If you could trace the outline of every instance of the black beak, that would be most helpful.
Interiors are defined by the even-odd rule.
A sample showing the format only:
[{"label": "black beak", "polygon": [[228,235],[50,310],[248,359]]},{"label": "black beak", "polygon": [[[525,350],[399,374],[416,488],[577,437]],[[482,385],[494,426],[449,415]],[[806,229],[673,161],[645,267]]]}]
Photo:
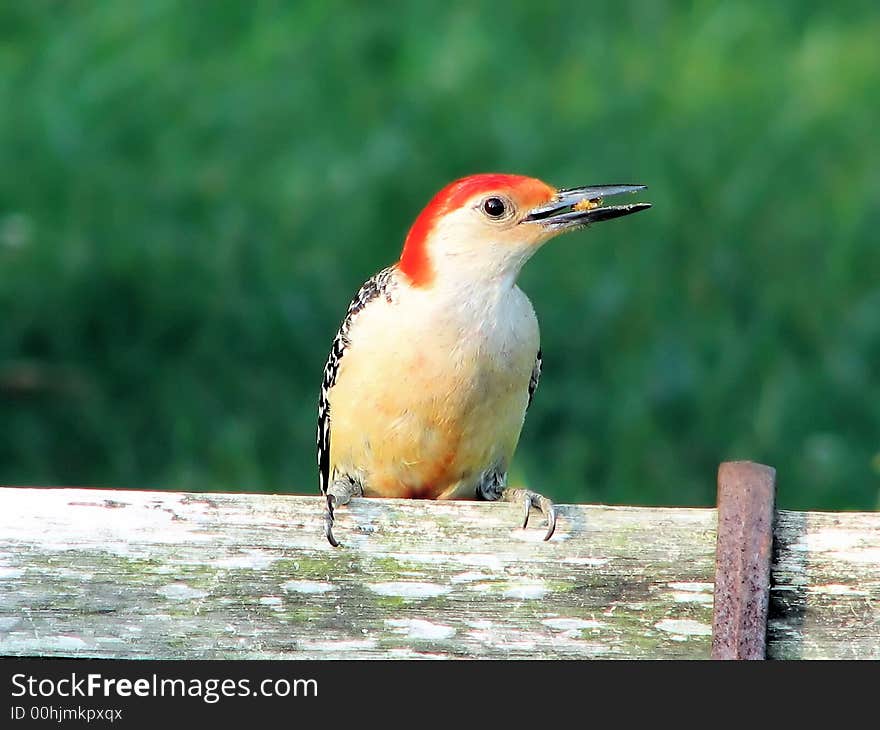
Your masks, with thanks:
[{"label": "black beak", "polygon": [[645,190],[645,185],[599,185],[559,190],[550,202],[534,209],[522,220],[526,222],[538,222],[548,228],[559,230],[568,230],[583,227],[592,223],[625,216],[651,207],[650,203],[638,203],[614,206],[603,206],[603,200],[608,197]]}]

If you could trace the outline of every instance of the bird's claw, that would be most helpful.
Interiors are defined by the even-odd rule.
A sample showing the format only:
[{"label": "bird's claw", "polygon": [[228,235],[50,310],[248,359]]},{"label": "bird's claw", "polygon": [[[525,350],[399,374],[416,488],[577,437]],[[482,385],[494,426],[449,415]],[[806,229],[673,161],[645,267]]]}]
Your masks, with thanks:
[{"label": "bird's claw", "polygon": [[333,547],[339,547],[339,543],[335,538],[332,531],[335,508],[349,504],[352,498],[363,496],[363,489],[360,483],[350,478],[344,477],[333,482],[325,493],[326,501],[323,520],[325,537]]},{"label": "bird's claw", "polygon": [[528,524],[532,506],[541,511],[545,518],[545,523],[548,529],[543,539],[545,541],[549,540],[555,532],[556,522],[556,510],[552,501],[542,495],[527,489],[507,489],[503,494],[504,501],[511,501],[522,500],[523,512],[522,529],[526,528]]},{"label": "bird's claw", "polygon": [[324,534],[329,543],[334,547],[338,547],[339,545],[332,532],[332,528],[334,520],[334,507],[333,503],[335,498],[333,494],[327,494],[323,519],[324,529]]}]

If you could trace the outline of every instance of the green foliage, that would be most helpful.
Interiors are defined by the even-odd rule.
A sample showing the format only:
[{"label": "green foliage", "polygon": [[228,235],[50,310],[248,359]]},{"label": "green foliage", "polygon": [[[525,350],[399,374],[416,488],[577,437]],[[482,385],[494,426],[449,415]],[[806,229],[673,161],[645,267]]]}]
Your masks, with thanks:
[{"label": "green foliage", "polygon": [[328,2],[56,2],[35,0],[0,6],[0,482],[310,492],[316,489],[313,436],[317,390],[326,353],[349,298],[367,276],[395,259],[408,225],[433,192],[454,177],[485,170],[531,174],[560,185],[645,181],[654,210],[557,240],[530,262],[521,279],[541,319],[546,369],[521,440],[515,477],[559,500],[706,505],[714,502],[714,470],[721,459],[750,458],[777,466],[783,507],[874,509],[880,480],[880,145],[880,14],[875,3],[607,3],[348,4]]}]

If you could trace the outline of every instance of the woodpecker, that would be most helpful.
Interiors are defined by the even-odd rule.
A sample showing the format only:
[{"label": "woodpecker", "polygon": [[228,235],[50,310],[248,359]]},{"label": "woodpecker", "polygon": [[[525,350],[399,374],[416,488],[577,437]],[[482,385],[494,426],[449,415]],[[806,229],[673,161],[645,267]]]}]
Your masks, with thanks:
[{"label": "woodpecker", "polygon": [[650,203],[604,206],[604,198],[645,189],[643,185],[601,185],[558,190],[535,178],[508,174],[478,174],[454,181],[439,191],[415,220],[405,240],[399,261],[367,280],[355,296],[333,342],[324,371],[318,406],[317,451],[320,490],[326,498],[323,523],[325,536],[334,547],[339,545],[333,534],[334,510],[358,496],[376,497],[501,500],[523,504],[523,529],[534,506],[546,517],[546,541],[555,531],[556,514],[552,501],[534,491],[507,487],[507,475],[526,415],[542,371],[538,321],[530,300],[515,283],[522,266],[544,243],[559,234],[650,208]]}]

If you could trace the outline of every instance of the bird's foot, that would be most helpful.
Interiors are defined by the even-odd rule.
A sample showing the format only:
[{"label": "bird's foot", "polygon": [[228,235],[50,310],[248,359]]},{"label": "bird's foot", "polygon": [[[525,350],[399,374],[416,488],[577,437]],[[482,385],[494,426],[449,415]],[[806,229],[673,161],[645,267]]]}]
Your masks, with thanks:
[{"label": "bird's foot", "polygon": [[334,547],[338,547],[339,543],[335,538],[332,531],[334,520],[334,511],[336,507],[343,506],[349,503],[352,498],[363,496],[363,490],[360,484],[351,479],[343,479],[332,482],[325,495],[326,501],[323,517],[324,534],[329,543]]},{"label": "bird's foot", "polygon": [[505,488],[500,496],[501,501],[510,502],[521,502],[524,508],[522,525],[523,529],[527,527],[532,506],[536,508],[544,515],[547,531],[543,539],[548,541],[554,533],[556,525],[556,510],[552,501],[542,495],[528,489],[514,488]]}]

